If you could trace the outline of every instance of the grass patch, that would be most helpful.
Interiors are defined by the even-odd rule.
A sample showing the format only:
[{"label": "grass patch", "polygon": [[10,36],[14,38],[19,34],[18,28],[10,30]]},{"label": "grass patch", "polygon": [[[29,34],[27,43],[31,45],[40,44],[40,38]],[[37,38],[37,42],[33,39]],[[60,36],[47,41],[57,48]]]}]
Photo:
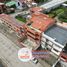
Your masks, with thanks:
[{"label": "grass patch", "polygon": [[58,15],[63,13],[64,11],[63,7],[59,7],[57,8],[52,10],[47,14],[51,17],[55,17],[58,16]]},{"label": "grass patch", "polygon": [[67,17],[65,13],[63,13],[59,15],[58,18],[60,21],[65,22],[67,23]]},{"label": "grass patch", "polygon": [[18,16],[15,17],[15,18],[20,21],[24,23],[26,23],[26,19],[22,17]]}]

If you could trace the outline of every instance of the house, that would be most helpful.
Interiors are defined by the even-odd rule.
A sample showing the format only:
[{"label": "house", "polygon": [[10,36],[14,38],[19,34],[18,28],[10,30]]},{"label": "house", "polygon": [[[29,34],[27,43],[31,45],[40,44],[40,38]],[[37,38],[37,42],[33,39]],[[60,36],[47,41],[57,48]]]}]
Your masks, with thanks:
[{"label": "house", "polygon": [[10,15],[4,14],[0,14],[0,20],[3,24],[7,25],[10,29],[14,30],[17,34],[23,34],[25,33],[21,33],[21,28],[23,31],[23,24],[22,23],[17,21],[12,17]]},{"label": "house", "polygon": [[63,29],[65,28],[59,26],[55,24],[55,25],[51,27],[51,28],[46,31],[42,33],[41,43],[43,47],[47,47],[48,49],[49,50],[55,54],[59,56],[65,46],[67,42],[67,36],[66,32],[67,34],[67,29]]},{"label": "house", "polygon": [[0,13],[6,12],[6,7],[4,3],[0,3]]},{"label": "house", "polygon": [[38,44],[40,44],[41,35],[43,31],[45,31],[49,28],[55,24],[55,20],[51,18],[47,15],[43,14],[39,12],[35,12],[37,13],[33,13],[31,17],[27,23],[25,25],[25,30],[27,38],[28,38],[33,41],[37,43]]},{"label": "house", "polygon": [[34,7],[30,8],[30,13],[41,12],[43,9],[39,7]]},{"label": "house", "polygon": [[22,8],[27,7],[27,0],[17,0],[17,1],[16,5],[18,9],[24,9]]},{"label": "house", "polygon": [[14,1],[10,1],[6,3],[6,6],[12,8],[10,7],[15,8],[16,8],[16,2]]},{"label": "house", "polygon": [[17,0],[17,4],[16,5],[18,9],[22,9],[27,7],[28,9],[28,7],[37,6],[37,4],[33,1],[35,0]]}]

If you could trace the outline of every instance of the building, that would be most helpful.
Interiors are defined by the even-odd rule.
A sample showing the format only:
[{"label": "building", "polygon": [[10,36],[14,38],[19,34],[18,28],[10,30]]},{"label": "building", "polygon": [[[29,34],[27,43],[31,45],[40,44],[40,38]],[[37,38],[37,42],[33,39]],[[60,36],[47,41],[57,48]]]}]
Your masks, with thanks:
[{"label": "building", "polygon": [[11,0],[0,0],[0,2],[5,3],[3,2],[9,1]]},{"label": "building", "polygon": [[41,7],[45,9],[45,11],[49,12],[49,11],[58,7],[62,4],[67,1],[67,0],[53,0],[49,2],[40,6]]},{"label": "building", "polygon": [[0,3],[0,13],[6,12],[6,7],[4,3]]},{"label": "building", "polygon": [[65,45],[66,45],[67,41],[67,33],[66,35],[67,31],[67,30],[62,28],[62,27],[55,25],[53,26],[45,32],[42,33],[41,45],[42,44],[45,48],[45,46],[51,51],[57,55],[60,55],[61,52]]},{"label": "building", "polygon": [[39,12],[35,12],[37,13],[33,13],[31,17],[27,23],[25,25],[26,36],[31,40],[37,43],[38,44],[40,44],[41,36],[42,32],[47,30],[49,28],[55,24],[55,20],[51,18],[47,15],[43,14]]},{"label": "building", "polygon": [[[21,22],[17,22],[14,18],[10,17],[9,15],[3,14],[0,15],[0,22],[2,22],[2,23],[7,25],[9,28],[13,29],[16,33],[20,33],[21,35],[25,35],[27,38],[28,39],[31,41],[35,42],[37,45],[35,46],[39,45],[40,47],[40,44],[43,49],[47,49],[58,56],[60,56],[61,60],[63,58],[66,62],[67,60],[67,48],[66,50],[67,46],[67,29],[64,28],[60,26],[55,23],[56,22],[52,17],[51,19],[48,15],[38,12],[34,12],[36,13],[33,13],[26,24],[22,24]],[[27,41],[26,43],[28,43]],[[25,43],[24,45],[26,45]]]},{"label": "building", "polygon": [[[40,45],[35,44],[35,42],[29,41],[29,38],[27,42],[27,37],[25,35],[25,26],[24,28],[25,25],[19,21],[19,23],[16,19],[15,21],[15,18],[11,17],[10,15],[4,14],[0,14],[0,22],[5,25],[8,26],[9,29],[14,31],[19,37],[18,43],[23,47],[23,46],[26,47],[36,50]],[[22,41],[25,39],[25,42]]]},{"label": "building", "polygon": [[6,3],[6,6],[10,8],[16,8],[16,2],[14,1],[10,1]]},{"label": "building", "polygon": [[[5,14],[0,14],[0,22],[1,22],[6,25],[11,29],[15,31],[15,32],[19,34],[20,33],[21,35],[21,31],[23,27],[23,24],[21,22],[17,22],[16,20],[9,15]],[[22,32],[22,34],[23,34],[23,33]]]},{"label": "building", "polygon": [[30,13],[41,12],[43,9],[39,7],[32,7],[34,8],[30,8]]},{"label": "building", "polygon": [[32,7],[37,6],[37,2],[36,4],[34,0],[17,0],[17,4],[16,5],[18,9],[22,9]]},{"label": "building", "polygon": [[18,9],[22,9],[28,7],[27,3],[30,3],[31,5],[32,0],[17,0],[17,1],[16,5]]}]

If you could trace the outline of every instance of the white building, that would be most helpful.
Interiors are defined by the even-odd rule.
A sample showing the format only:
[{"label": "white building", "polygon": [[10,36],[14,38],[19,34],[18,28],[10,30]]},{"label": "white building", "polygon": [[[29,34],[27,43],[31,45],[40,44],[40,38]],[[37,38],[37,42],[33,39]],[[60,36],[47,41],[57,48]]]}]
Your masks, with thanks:
[{"label": "white building", "polygon": [[50,10],[55,8],[59,6],[65,2],[67,1],[67,0],[53,0],[49,2],[40,6],[41,7],[45,9],[46,9],[47,12],[51,11]]},{"label": "white building", "polygon": [[49,48],[47,49],[59,56],[60,54],[60,53],[65,46],[67,42],[67,30],[60,27],[56,25],[55,25],[49,29],[45,32],[42,33],[41,44],[42,48],[46,48],[44,47]]}]

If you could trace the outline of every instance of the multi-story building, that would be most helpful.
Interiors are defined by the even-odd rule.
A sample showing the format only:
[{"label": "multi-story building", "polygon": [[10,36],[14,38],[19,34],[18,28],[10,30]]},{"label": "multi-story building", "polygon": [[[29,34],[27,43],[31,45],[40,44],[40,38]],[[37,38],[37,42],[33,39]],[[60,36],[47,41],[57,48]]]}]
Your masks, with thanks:
[{"label": "multi-story building", "polygon": [[32,0],[17,0],[17,4],[16,5],[18,9],[22,9],[28,7],[28,3],[30,6],[32,2]]},{"label": "multi-story building", "polygon": [[4,14],[1,14],[0,17],[0,22],[1,22],[7,25],[16,32],[21,33],[21,35],[24,35],[29,39],[34,42],[38,45],[41,45],[43,47],[41,48],[47,49],[58,56],[61,56],[61,58],[65,58],[63,59],[67,61],[67,49],[66,51],[67,45],[67,29],[64,28],[59,26],[55,23],[56,21],[52,18],[49,17],[49,16],[39,12],[34,12],[36,13],[33,13],[26,24],[22,24],[21,22],[16,22],[16,20],[8,15]]},{"label": "multi-story building", "polygon": [[33,13],[31,17],[27,23],[25,25],[26,36],[31,40],[35,41],[37,44],[40,44],[41,36],[42,32],[47,30],[49,28],[55,24],[55,20],[51,18],[47,15],[43,14],[39,12],[35,12],[37,13]]},{"label": "multi-story building", "polygon": [[40,12],[44,9],[43,8],[37,7],[32,7],[34,8],[30,8],[30,13]]},{"label": "multi-story building", "polygon": [[40,7],[44,8],[46,12],[52,11],[51,10],[56,8],[63,4],[63,3],[67,1],[67,0],[53,0],[45,4],[42,4]]},{"label": "multi-story building", "polygon": [[4,3],[0,3],[0,13],[6,12],[6,7]]},{"label": "multi-story building", "polygon": [[17,33],[20,34],[18,33],[22,34],[24,34],[20,32],[22,32],[23,24],[21,22],[17,22],[14,18],[6,14],[0,14],[0,22],[4,23],[2,24],[6,24],[6,25]]},{"label": "multi-story building", "polygon": [[42,33],[42,37],[41,42],[42,46],[44,46],[45,48],[45,46],[51,51],[57,55],[61,55],[60,54],[62,50],[65,46],[67,42],[67,36],[66,32],[67,34],[67,29],[65,29],[59,26],[55,25],[53,26],[45,32]]}]

